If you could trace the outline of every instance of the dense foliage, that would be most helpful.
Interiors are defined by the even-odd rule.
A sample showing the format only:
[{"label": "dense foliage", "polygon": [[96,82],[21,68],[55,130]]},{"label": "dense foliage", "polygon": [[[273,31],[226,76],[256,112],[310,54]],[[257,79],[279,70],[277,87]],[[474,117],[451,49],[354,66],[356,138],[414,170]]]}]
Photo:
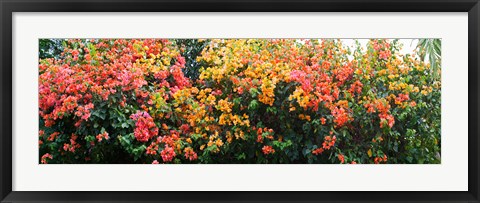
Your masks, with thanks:
[{"label": "dense foliage", "polygon": [[[39,143],[41,163],[350,163],[440,163],[440,99],[441,85],[439,68],[433,70],[415,54],[400,55],[401,44],[396,41],[373,39],[368,42],[366,49],[358,44],[352,51],[339,40],[248,39],[175,40],[157,39],[115,39],[75,40],[61,41],[63,51],[55,56],[41,57],[39,65],[39,112],[40,122]],[[52,48],[41,46],[45,53],[53,53]]]}]

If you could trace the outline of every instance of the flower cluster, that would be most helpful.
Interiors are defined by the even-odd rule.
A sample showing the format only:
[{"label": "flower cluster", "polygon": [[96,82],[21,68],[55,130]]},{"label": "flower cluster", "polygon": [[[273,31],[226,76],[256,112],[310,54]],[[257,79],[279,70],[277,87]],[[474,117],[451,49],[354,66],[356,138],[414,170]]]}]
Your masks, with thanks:
[{"label": "flower cluster", "polygon": [[43,155],[42,155],[41,159],[41,163],[43,164],[47,164],[48,163],[47,158],[49,159],[53,159],[53,156],[48,153],[47,153]]},{"label": "flower cluster", "polygon": [[96,137],[97,141],[100,142],[105,139],[106,140],[110,139],[109,138],[109,136],[107,132],[103,132],[105,133],[98,134]]},{"label": "flower cluster", "polygon": [[276,153],[275,152],[275,150],[270,146],[264,146],[262,149],[262,150],[265,155],[270,154]]},{"label": "flower cluster", "polygon": [[137,140],[141,142],[146,142],[152,138],[158,135],[158,129],[152,118],[147,112],[142,111],[131,115],[130,118],[136,122],[135,125],[134,135]]},{"label": "flower cluster", "polygon": [[[283,163],[349,163],[353,164],[408,163],[440,163],[440,79],[430,74],[430,66],[413,53],[404,55],[400,54],[401,46],[396,40],[374,39],[368,41],[365,48],[359,45],[349,47],[334,39],[224,39],[190,40],[187,48],[182,40],[150,39],[72,39],[63,41],[63,51],[58,57],[41,59],[39,65],[39,117],[40,121],[39,142],[41,163]],[[186,51],[196,47],[201,51],[197,53]]]}]

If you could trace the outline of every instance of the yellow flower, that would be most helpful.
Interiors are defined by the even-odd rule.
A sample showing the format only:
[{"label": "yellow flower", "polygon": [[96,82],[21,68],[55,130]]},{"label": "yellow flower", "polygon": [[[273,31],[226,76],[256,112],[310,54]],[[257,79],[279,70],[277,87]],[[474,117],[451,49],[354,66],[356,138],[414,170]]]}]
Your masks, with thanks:
[{"label": "yellow flower", "polygon": [[229,118],[231,116],[228,114],[224,114],[224,113],[220,115],[218,123],[220,125],[226,125],[232,122],[230,120]]},{"label": "yellow flower", "polygon": [[422,66],[416,66],[416,69],[421,72],[422,71],[424,71],[424,67]]},{"label": "yellow flower", "polygon": [[227,142],[230,143],[232,142],[233,136],[232,136],[230,131],[227,131],[226,134]]},{"label": "yellow flower", "polygon": [[222,145],[224,144],[223,141],[221,139],[217,139],[215,143],[217,146],[218,147],[224,146]]},{"label": "yellow flower", "polygon": [[261,85],[262,94],[258,96],[260,102],[267,104],[271,106],[273,105],[275,95],[274,92],[275,84],[271,81],[266,78],[265,77],[262,81],[262,87]]}]

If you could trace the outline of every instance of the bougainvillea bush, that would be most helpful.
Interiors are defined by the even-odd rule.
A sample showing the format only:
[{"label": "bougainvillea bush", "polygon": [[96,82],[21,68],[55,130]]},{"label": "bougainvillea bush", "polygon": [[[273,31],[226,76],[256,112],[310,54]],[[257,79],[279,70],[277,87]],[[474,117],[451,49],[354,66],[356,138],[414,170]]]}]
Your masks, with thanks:
[{"label": "bougainvillea bush", "polygon": [[401,54],[402,45],[397,40],[371,39],[364,45],[346,46],[340,39],[205,39],[76,39],[62,40],[56,39],[53,47],[39,47],[44,56],[39,60],[39,162],[43,164],[82,163],[139,163],[152,164],[175,163],[221,163],[304,164],[308,163],[343,164],[440,163],[441,85],[439,69],[431,69],[428,61],[422,61],[415,53]]}]

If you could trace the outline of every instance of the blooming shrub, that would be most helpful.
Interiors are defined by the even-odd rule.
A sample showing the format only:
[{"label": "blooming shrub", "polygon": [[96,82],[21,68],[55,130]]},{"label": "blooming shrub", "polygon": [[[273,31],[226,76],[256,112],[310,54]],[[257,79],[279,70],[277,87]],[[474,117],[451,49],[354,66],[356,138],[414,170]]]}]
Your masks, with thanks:
[{"label": "blooming shrub", "polygon": [[[59,57],[42,59],[39,65],[39,79],[40,123],[39,142],[41,163],[289,163],[349,163],[353,164],[384,163],[440,163],[440,100],[441,84],[438,77],[433,77],[429,64],[420,61],[414,54],[400,55],[401,44],[395,41],[371,39],[365,49],[359,45],[353,50],[343,45],[341,40],[248,39],[177,40],[96,39],[92,40],[66,40],[63,44],[63,51]],[[185,57],[189,60],[187,69]]]}]

